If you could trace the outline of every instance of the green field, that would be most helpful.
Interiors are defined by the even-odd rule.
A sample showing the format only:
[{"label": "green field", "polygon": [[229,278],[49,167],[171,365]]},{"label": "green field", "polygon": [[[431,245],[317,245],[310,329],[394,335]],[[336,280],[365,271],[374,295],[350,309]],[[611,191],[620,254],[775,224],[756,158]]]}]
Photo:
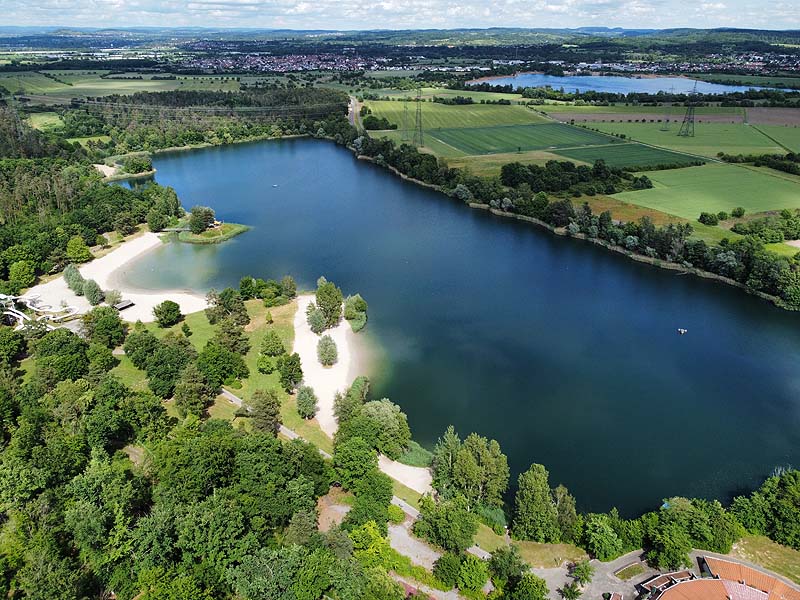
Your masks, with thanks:
[{"label": "green field", "polygon": [[697,123],[695,137],[682,137],[677,135],[677,124],[673,124],[672,131],[662,131],[659,123],[615,123],[599,122],[591,123],[592,127],[611,134],[623,134],[633,140],[678,151],[714,157],[720,152],[731,154],[749,154],[782,153],[784,149],[755,128],[745,124]]},{"label": "green field", "polygon": [[648,190],[621,193],[614,196],[622,201],[654,209],[695,221],[701,212],[731,211],[734,207],[741,206],[750,214],[773,210],[800,208],[800,184],[763,172],[758,172],[735,165],[721,164],[709,164],[704,166],[673,170],[646,172],[656,187]]},{"label": "green field", "polygon": [[767,136],[771,138],[789,150],[796,152],[800,152],[800,127],[796,126],[764,125],[752,126]]},{"label": "green field", "polygon": [[543,150],[595,144],[605,145],[614,141],[610,138],[594,132],[557,123],[547,123],[538,125],[528,125],[445,129],[429,131],[428,135],[467,154],[487,154],[520,151]]},{"label": "green field", "polygon": [[[582,114],[652,114],[654,118],[668,114],[682,117],[686,111],[686,107],[681,105],[665,106],[651,106],[628,103],[605,106],[587,105],[575,105],[568,103],[548,103],[548,104],[536,106],[535,109],[546,113],[576,113],[576,116]],[[696,115],[729,115],[736,116],[742,114],[743,109],[738,107],[704,106],[696,108]]]},{"label": "green field", "polygon": [[[501,125],[531,124],[546,122],[546,118],[530,109],[517,105],[508,106],[500,105],[478,104],[457,106],[428,102],[424,102],[421,107],[423,128],[427,131],[438,129],[468,127],[487,127]],[[402,129],[404,118],[404,103],[397,101],[368,101],[364,103],[371,111],[377,118],[384,117]],[[413,129],[417,102],[408,102],[408,126]]]},{"label": "green field", "polygon": [[704,75],[692,75],[692,77],[705,81],[712,82],[737,82],[738,85],[751,85],[765,87],[773,87],[800,88],[800,77],[767,76],[745,75],[713,74],[706,74]]},{"label": "green field", "polygon": [[214,76],[181,76],[174,80],[152,80],[153,75],[133,73],[119,75],[115,77],[139,76],[143,79],[116,79],[100,77],[108,71],[43,71],[53,77],[48,77],[37,71],[6,73],[0,73],[0,85],[12,92],[67,98],[83,96],[100,96],[114,94],[129,94],[141,91],[199,90],[214,90],[233,91],[241,89],[238,81],[230,77]]},{"label": "green field", "polygon": [[60,128],[63,126],[63,122],[60,116],[54,112],[43,112],[41,113],[34,113],[29,116],[28,119],[29,124],[34,128],[43,131],[48,131]]},{"label": "green field", "polygon": [[597,159],[602,159],[610,166],[625,168],[637,168],[643,170],[661,165],[669,165],[676,164],[687,165],[698,160],[694,157],[644,145],[629,143],[566,149],[556,151],[560,155],[573,160],[593,164]]},{"label": "green field", "polygon": [[[505,99],[513,101],[525,100],[521,94],[509,93],[499,93],[465,90],[454,90],[446,88],[421,88],[421,97],[427,100],[436,97],[446,98],[458,96],[469,97],[478,102],[481,100],[494,100]],[[417,89],[405,90],[384,88],[370,91],[373,93],[390,98],[416,98],[417,94]]]}]

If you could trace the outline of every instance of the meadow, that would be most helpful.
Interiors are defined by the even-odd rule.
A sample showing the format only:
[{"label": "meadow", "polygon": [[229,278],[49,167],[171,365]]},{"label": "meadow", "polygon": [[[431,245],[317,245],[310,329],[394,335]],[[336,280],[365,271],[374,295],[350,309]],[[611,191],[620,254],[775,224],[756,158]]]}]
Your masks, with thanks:
[{"label": "meadow", "polygon": [[753,127],[784,147],[787,150],[798,153],[800,152],[800,127],[796,126],[764,125],[753,126]]},{"label": "meadow", "polygon": [[429,131],[428,135],[467,154],[486,154],[519,151],[542,150],[597,144],[606,145],[615,141],[610,137],[594,132],[556,123],[547,123],[536,125],[528,125],[462,128],[454,128]]},{"label": "meadow", "polygon": [[[536,106],[536,110],[546,113],[570,113],[591,115],[595,113],[606,114],[610,113],[619,114],[652,114],[654,118],[668,114],[672,116],[677,116],[682,118],[686,111],[686,107],[682,105],[658,106],[627,103],[620,103],[608,105],[579,105],[563,102],[554,102]],[[725,107],[712,105],[714,106],[704,106],[696,108],[696,115],[722,115],[739,116],[743,115],[743,109],[738,107]]]},{"label": "meadow", "polygon": [[[430,102],[425,102],[422,106],[422,119],[423,127],[427,132],[435,129],[488,127],[502,125],[524,125],[548,122],[547,118],[524,106],[516,105],[473,104],[456,106]],[[364,104],[371,110],[373,115],[379,118],[383,117],[402,128],[404,121],[404,103],[399,101],[368,101]],[[408,101],[408,126],[413,129],[417,103]]]},{"label": "meadow", "polygon": [[670,131],[662,131],[660,123],[618,123],[598,122],[591,124],[593,128],[611,134],[623,134],[630,139],[648,144],[682,152],[715,158],[720,151],[730,154],[750,154],[783,153],[784,149],[755,128],[746,124],[708,123],[697,124],[694,137],[678,137],[678,125],[674,123]]},{"label": "meadow", "polygon": [[643,170],[661,165],[688,165],[696,161],[695,157],[645,145],[632,143],[597,146],[591,146],[558,150],[558,154],[569,159],[591,164],[600,159],[604,160],[610,166]]},{"label": "meadow", "polygon": [[653,189],[620,193],[614,196],[622,201],[654,209],[695,221],[701,212],[731,211],[734,207],[741,206],[750,214],[773,210],[800,208],[800,185],[794,182],[767,172],[760,172],[734,165],[716,163],[703,166],[672,170],[645,172],[655,185]]}]

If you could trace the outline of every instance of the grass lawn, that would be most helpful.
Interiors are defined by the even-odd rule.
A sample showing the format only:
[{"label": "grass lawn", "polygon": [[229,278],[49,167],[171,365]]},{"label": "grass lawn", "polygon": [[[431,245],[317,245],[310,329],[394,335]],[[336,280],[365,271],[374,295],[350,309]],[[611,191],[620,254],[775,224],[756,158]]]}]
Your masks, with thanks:
[{"label": "grass lawn", "polygon": [[234,223],[224,223],[218,227],[209,229],[199,234],[195,234],[189,231],[181,231],[178,235],[179,242],[198,244],[214,244],[223,242],[232,238],[250,229],[248,226]]},{"label": "grass lawn", "polygon": [[[423,127],[426,133],[430,130],[436,129],[474,127],[489,127],[501,125],[529,124],[546,122],[546,118],[527,107],[515,105],[510,106],[485,104],[461,105],[457,106],[428,102],[423,102],[422,107]],[[365,105],[372,110],[372,114],[379,118],[384,117],[402,129],[404,120],[404,103],[396,101],[366,101]],[[417,103],[408,102],[408,126],[413,129]]]},{"label": "grass lawn", "polygon": [[462,128],[454,128],[428,131],[426,135],[434,137],[440,141],[471,155],[479,154],[508,153],[518,151],[543,150],[597,144],[605,145],[614,142],[610,137],[594,132],[558,123],[546,123],[548,124]]},{"label": "grass lawn", "polygon": [[72,138],[68,138],[67,142],[68,141],[72,143],[80,143],[83,147],[88,147],[88,143],[91,141],[96,142],[100,141],[107,142],[111,140],[111,137],[106,135],[99,135],[97,136],[91,136]]},{"label": "grass lawn", "polygon": [[671,131],[662,131],[659,123],[612,123],[603,122],[590,124],[595,128],[613,134],[624,134],[630,139],[673,150],[715,158],[720,151],[730,154],[749,154],[784,153],[784,149],[754,127],[744,124],[707,123],[697,124],[695,137],[679,137],[674,126]]},{"label": "grass lawn", "polygon": [[542,568],[553,568],[568,563],[574,563],[589,558],[587,554],[581,549],[570,544],[542,544],[534,542],[514,542],[519,548],[523,560],[533,567]]},{"label": "grass lawn", "polygon": [[740,85],[751,85],[763,87],[771,87],[800,88],[800,77],[767,76],[747,75],[717,74],[709,74],[697,75],[693,74],[692,77],[703,81],[714,82],[736,82]]},{"label": "grass lawn", "polygon": [[670,151],[634,143],[629,143],[566,149],[558,151],[558,154],[571,160],[575,160],[591,164],[600,159],[604,160],[610,167],[633,168],[643,170],[661,165],[670,165],[675,164],[688,165],[699,160],[694,157]]},{"label": "grass lawn", "polygon": [[754,171],[734,165],[722,164],[709,164],[704,166],[673,170],[646,172],[656,187],[648,190],[624,192],[614,196],[620,200],[654,209],[695,221],[701,212],[731,211],[734,207],[741,206],[750,214],[773,210],[800,208],[800,184],[764,173]]},{"label": "grass lawn", "polygon": [[775,243],[765,244],[765,248],[770,251],[779,255],[784,256],[788,258],[792,258],[800,252],[800,248],[782,242],[780,243]]},{"label": "grass lawn", "polygon": [[46,131],[57,129],[63,126],[63,122],[60,116],[54,112],[42,112],[40,113],[32,113],[28,118],[29,124],[35,129]]},{"label": "grass lawn", "polygon": [[788,578],[796,583],[800,584],[800,551],[795,550],[778,544],[763,536],[748,536],[744,537],[735,544],[730,555],[736,558],[747,560]]},{"label": "grass lawn", "polygon": [[622,569],[615,574],[616,577],[622,580],[626,581],[643,574],[646,570],[643,564],[639,562],[637,562]]}]

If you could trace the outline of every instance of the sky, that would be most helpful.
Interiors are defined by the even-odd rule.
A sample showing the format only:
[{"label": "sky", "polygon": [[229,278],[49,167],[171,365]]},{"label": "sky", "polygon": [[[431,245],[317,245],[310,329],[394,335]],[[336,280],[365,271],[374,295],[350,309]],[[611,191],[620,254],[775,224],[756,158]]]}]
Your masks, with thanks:
[{"label": "sky", "polygon": [[564,27],[601,26],[634,28],[707,27],[734,27],[776,29],[800,29],[800,0],[496,0],[491,2],[478,0],[96,0],[0,0],[0,25],[113,26],[185,26],[314,29],[405,29],[474,27]]}]

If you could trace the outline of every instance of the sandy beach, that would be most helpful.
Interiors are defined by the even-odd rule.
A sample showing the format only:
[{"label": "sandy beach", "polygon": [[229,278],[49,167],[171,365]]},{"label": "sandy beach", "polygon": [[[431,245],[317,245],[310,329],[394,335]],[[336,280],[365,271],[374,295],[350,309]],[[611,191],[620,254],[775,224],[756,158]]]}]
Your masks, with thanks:
[{"label": "sandy beach", "polygon": [[[332,438],[338,427],[334,412],[334,398],[337,391],[344,392],[358,375],[366,374],[363,359],[364,352],[357,352],[357,346],[362,343],[357,337],[346,320],[342,319],[337,327],[325,331],[323,335],[330,335],[336,343],[338,354],[338,362],[331,367],[324,367],[319,363],[317,355],[317,344],[320,337],[311,331],[306,319],[306,307],[315,300],[313,295],[298,296],[298,307],[294,320],[295,339],[293,351],[299,353],[304,376],[304,384],[313,388],[318,399],[318,410],[316,419],[323,432]],[[387,475],[420,493],[431,492],[431,476],[428,469],[405,465],[384,456],[379,456],[379,468]]]},{"label": "sandy beach", "polygon": [[[122,310],[121,315],[124,320],[132,322],[139,320],[146,322],[154,321],[152,310],[158,304],[168,299],[179,303],[183,315],[204,309],[207,305],[204,297],[193,293],[165,290],[150,293],[129,288],[114,281],[113,274],[124,265],[159,246],[163,243],[157,235],[151,232],[147,232],[140,236],[125,242],[111,252],[80,267],[79,271],[85,279],[94,279],[103,290],[118,289],[124,299],[133,301],[135,306]],[[42,302],[55,306],[67,305],[77,307],[80,313],[88,312],[91,308],[86,298],[76,296],[68,287],[62,276],[49,282],[35,286],[26,292],[25,296],[39,295]]]}]

